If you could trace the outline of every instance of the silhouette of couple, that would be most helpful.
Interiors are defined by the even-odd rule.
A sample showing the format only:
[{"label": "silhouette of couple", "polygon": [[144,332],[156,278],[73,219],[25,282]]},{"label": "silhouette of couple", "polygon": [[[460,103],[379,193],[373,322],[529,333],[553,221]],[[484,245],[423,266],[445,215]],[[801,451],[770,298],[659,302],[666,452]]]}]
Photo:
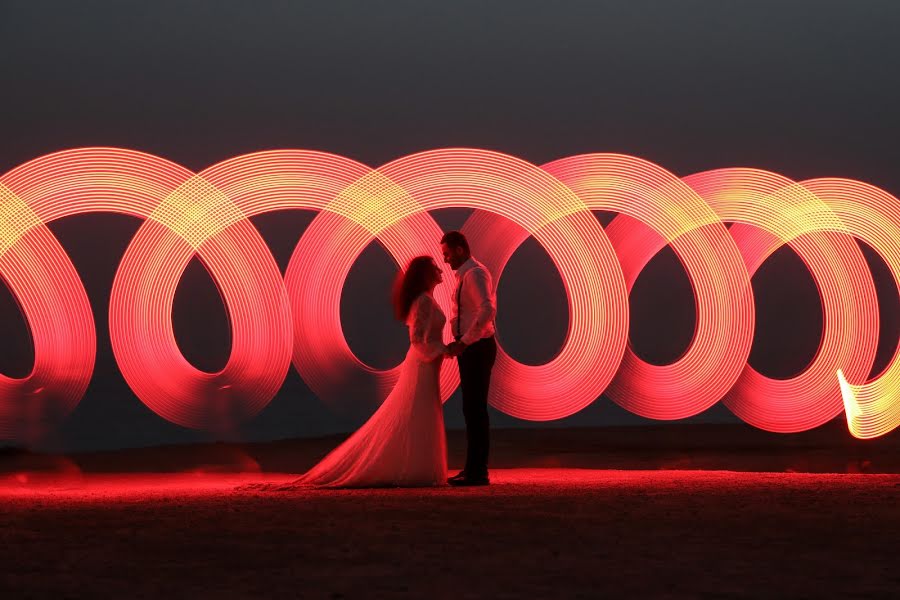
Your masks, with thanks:
[{"label": "silhouette of couple", "polygon": [[[396,317],[409,326],[410,349],[402,365],[399,380],[390,394],[369,420],[345,441],[292,485],[330,487],[430,486],[445,484],[467,486],[488,484],[489,421],[487,403],[491,372],[497,353],[494,331],[496,304],[491,278],[486,268],[472,257],[465,235],[454,231],[443,235],[441,246],[444,260],[456,273],[456,287],[452,297],[453,316],[450,322],[455,341],[445,346],[442,334],[447,318],[433,297],[433,290],[442,280],[442,272],[430,256],[420,256],[411,260],[406,270],[398,275],[393,288],[393,303]],[[439,377],[443,360],[456,357],[459,366],[467,437],[467,457],[464,470],[448,479],[445,435],[439,385]]]}]

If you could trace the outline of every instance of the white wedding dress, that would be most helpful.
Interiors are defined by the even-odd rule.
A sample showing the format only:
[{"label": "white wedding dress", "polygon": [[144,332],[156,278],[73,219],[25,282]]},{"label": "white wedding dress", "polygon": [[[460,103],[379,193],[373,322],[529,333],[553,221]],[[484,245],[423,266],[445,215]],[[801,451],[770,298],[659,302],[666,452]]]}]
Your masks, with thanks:
[{"label": "white wedding dress", "polygon": [[439,376],[446,347],[442,342],[442,332],[447,318],[432,296],[426,293],[421,295],[414,301],[407,320],[411,346],[401,368],[401,374],[393,390],[367,422],[295,483],[302,486],[333,487],[431,486],[445,484],[447,475],[446,443],[439,386]]}]

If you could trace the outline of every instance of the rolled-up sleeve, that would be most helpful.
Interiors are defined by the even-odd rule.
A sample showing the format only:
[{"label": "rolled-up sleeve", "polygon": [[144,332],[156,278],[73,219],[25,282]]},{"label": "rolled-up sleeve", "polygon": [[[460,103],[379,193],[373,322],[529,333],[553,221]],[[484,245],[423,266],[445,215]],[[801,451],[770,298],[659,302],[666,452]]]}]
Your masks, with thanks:
[{"label": "rolled-up sleeve", "polygon": [[467,295],[470,295],[476,308],[476,317],[463,335],[461,340],[464,344],[469,345],[481,339],[487,326],[493,322],[496,314],[495,300],[493,295],[490,276],[484,268],[474,268],[466,274],[465,281],[467,288]]}]

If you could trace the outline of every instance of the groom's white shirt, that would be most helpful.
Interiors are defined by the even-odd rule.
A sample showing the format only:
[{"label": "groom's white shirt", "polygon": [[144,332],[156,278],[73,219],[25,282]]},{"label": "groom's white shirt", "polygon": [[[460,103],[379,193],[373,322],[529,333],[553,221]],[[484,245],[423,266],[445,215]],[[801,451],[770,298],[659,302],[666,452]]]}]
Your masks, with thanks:
[{"label": "groom's white shirt", "polygon": [[[458,330],[462,333],[461,340],[464,344],[469,345],[479,340],[494,335],[495,331],[496,300],[493,290],[491,275],[483,264],[471,257],[456,270],[457,287],[453,290],[452,303],[453,315],[451,320],[452,332],[455,338]],[[460,327],[456,328],[458,320]],[[459,305],[456,304],[459,296]]]}]

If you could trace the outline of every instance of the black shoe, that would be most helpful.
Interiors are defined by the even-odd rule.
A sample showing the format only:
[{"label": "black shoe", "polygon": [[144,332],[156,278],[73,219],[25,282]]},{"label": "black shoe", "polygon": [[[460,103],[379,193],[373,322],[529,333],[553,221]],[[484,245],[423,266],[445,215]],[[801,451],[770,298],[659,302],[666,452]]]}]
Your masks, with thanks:
[{"label": "black shoe", "polygon": [[479,476],[468,476],[464,472],[448,479],[448,483],[453,486],[487,486],[490,482],[487,474]]},{"label": "black shoe", "polygon": [[457,485],[466,479],[465,471],[461,471],[456,475],[448,478],[447,481],[450,485]]}]

